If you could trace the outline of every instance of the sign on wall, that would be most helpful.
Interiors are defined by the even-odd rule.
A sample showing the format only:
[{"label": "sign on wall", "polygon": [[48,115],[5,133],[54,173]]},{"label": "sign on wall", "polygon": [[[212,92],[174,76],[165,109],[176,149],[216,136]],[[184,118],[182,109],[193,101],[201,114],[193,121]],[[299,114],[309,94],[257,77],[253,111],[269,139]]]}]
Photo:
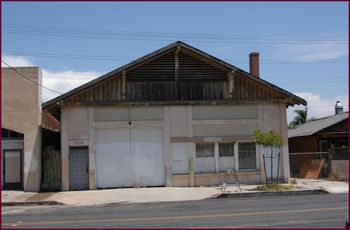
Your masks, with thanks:
[{"label": "sign on wall", "polygon": [[69,142],[69,146],[72,147],[87,146],[89,145],[89,141],[87,140],[70,140]]}]

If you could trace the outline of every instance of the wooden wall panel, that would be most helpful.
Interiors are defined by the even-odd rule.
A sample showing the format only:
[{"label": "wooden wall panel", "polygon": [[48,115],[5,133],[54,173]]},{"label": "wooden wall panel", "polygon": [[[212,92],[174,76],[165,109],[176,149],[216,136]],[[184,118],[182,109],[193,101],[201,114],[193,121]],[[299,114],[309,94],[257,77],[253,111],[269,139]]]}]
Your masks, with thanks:
[{"label": "wooden wall panel", "polygon": [[[112,104],[121,101],[160,101],[183,100],[222,100],[227,98],[228,92],[228,72],[221,69],[209,62],[204,61],[202,58],[192,56],[180,50],[178,53],[179,66],[178,64],[178,79],[176,79],[175,68],[175,49],[163,55],[125,72],[126,82],[126,100],[122,96],[122,73],[118,74],[75,95],[65,101],[72,102],[83,103],[87,104],[106,103]],[[234,75],[232,100],[240,100],[249,101],[260,100],[283,99],[286,97],[281,94],[276,92],[271,88],[264,86],[253,80],[241,75],[236,72]]]},{"label": "wooden wall panel", "polygon": [[160,82],[175,81],[175,52],[170,52],[160,57],[148,62],[141,66],[128,72],[127,73],[127,82]]},{"label": "wooden wall panel", "polygon": [[211,81],[218,82],[216,81],[226,82],[227,80],[227,72],[220,70],[217,68],[204,62],[194,58],[189,55],[182,52],[180,52],[179,55],[179,80],[198,81]]}]

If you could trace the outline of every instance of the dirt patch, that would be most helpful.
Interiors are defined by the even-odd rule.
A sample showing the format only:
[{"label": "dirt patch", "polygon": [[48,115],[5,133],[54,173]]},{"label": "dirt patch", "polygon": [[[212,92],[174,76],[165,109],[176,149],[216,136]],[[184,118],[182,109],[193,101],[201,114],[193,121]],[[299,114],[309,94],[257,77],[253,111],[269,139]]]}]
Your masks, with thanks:
[{"label": "dirt patch", "polygon": [[3,206],[25,206],[42,205],[63,205],[62,203],[54,201],[42,201],[38,202],[8,202],[0,204]]},{"label": "dirt patch", "polygon": [[25,202],[43,202],[49,200],[47,199],[56,193],[51,192],[53,193],[39,193],[32,196],[26,199]]}]

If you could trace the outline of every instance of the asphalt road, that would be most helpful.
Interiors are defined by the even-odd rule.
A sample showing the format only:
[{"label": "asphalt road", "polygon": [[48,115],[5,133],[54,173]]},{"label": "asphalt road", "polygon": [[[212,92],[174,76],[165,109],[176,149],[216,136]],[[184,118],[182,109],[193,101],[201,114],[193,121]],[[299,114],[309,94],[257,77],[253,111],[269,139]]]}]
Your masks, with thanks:
[{"label": "asphalt road", "polygon": [[207,227],[224,228],[345,228],[345,221],[348,215],[348,194],[342,194],[334,195],[328,194],[303,195],[245,198],[227,198],[197,201],[129,204],[111,204],[100,206],[76,207],[62,206],[2,207],[2,228],[189,228]]}]

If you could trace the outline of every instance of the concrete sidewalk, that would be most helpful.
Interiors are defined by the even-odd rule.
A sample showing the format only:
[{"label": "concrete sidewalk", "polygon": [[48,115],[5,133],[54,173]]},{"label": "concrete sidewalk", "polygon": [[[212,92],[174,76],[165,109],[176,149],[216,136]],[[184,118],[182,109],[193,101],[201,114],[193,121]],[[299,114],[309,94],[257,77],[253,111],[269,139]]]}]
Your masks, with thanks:
[{"label": "concrete sidewalk", "polygon": [[295,180],[297,181],[297,182],[296,186],[300,188],[313,189],[321,189],[329,193],[334,194],[348,193],[349,189],[348,181],[332,181],[317,179],[309,179],[299,178]]},{"label": "concrete sidewalk", "polygon": [[[77,191],[61,192],[35,193],[16,191],[2,191],[2,201],[3,205],[12,205],[39,204],[49,204],[48,202],[60,204],[77,206],[96,205],[100,205],[120,203],[134,203],[157,202],[183,201],[192,200],[199,200],[218,197],[223,194],[221,185],[214,187],[164,187],[142,188],[131,188],[111,189],[97,190]],[[293,185],[293,189],[287,194],[297,194],[298,191],[302,192],[322,189],[330,193],[348,193],[348,182],[336,182],[320,180],[297,179],[297,183]],[[260,192],[256,189],[258,185],[241,185],[242,192],[238,192],[237,186],[232,185],[228,185],[225,191],[225,195],[235,194],[246,195],[260,195],[264,192]]]}]

